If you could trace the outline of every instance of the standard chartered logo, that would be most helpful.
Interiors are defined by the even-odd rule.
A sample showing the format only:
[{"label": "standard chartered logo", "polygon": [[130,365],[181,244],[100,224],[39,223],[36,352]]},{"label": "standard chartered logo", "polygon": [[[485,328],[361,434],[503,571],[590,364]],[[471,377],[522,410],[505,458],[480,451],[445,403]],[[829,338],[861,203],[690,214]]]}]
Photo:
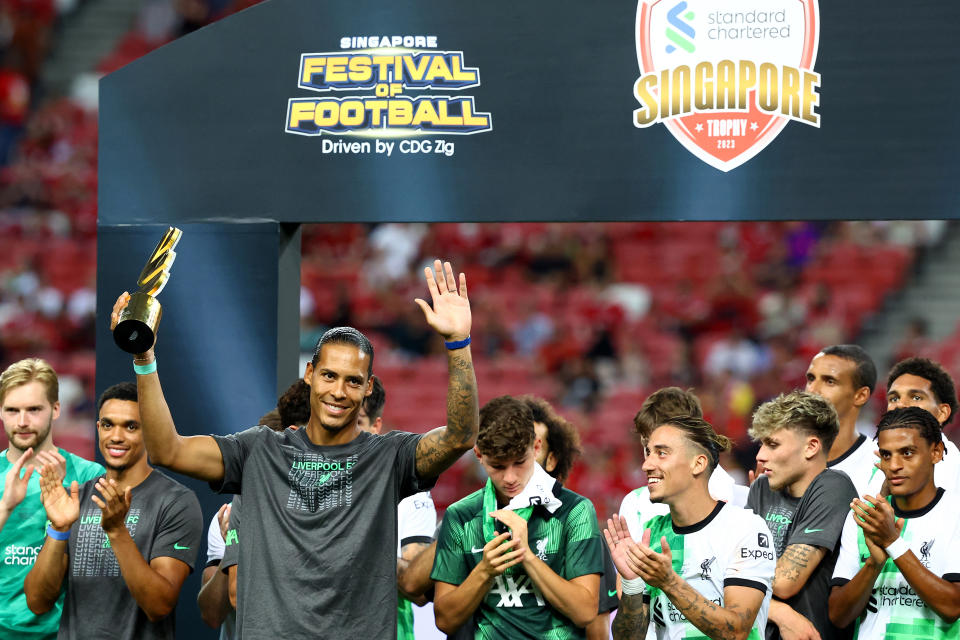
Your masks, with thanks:
[{"label": "standard chartered logo", "polygon": [[689,22],[695,18],[695,14],[692,10],[687,11],[688,4],[685,0],[680,2],[669,10],[667,16],[668,26],[665,31],[665,35],[673,43],[666,46],[666,53],[673,53],[678,47],[690,53],[694,52],[696,48],[693,39],[695,35],[695,30]]},{"label": "standard chartered logo", "polygon": [[8,545],[4,550],[4,565],[9,565],[28,566],[34,564],[42,545],[32,546]]}]

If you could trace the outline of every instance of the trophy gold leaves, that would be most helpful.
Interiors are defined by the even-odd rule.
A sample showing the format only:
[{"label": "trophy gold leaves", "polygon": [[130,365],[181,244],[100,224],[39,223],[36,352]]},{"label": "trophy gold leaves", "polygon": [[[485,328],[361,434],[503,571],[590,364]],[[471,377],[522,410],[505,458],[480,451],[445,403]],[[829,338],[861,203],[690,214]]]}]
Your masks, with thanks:
[{"label": "trophy gold leaves", "polygon": [[157,330],[162,314],[162,308],[156,297],[164,288],[170,278],[170,269],[176,258],[175,248],[182,237],[182,231],[174,227],[169,227],[154,250],[141,273],[137,282],[139,289],[131,295],[128,304],[121,312],[113,334],[116,344],[126,352],[134,354],[144,353],[153,346]]}]

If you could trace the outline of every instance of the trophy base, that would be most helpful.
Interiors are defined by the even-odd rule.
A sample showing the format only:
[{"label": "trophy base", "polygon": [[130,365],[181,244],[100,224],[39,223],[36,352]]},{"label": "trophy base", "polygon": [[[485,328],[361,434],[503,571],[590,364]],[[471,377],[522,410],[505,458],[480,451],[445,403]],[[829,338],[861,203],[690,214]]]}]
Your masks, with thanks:
[{"label": "trophy base", "polygon": [[120,314],[119,322],[113,331],[114,342],[123,350],[132,354],[144,353],[153,346],[162,311],[159,302],[152,296],[141,293],[136,293],[131,296],[129,303]]}]

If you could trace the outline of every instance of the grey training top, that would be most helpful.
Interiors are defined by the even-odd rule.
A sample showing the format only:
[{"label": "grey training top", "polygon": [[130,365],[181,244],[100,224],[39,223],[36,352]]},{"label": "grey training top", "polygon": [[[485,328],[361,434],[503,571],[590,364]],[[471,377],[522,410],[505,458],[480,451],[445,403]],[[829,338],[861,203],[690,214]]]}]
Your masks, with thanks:
[{"label": "grey training top", "polygon": [[[80,516],[71,529],[68,545],[69,562],[64,584],[66,591],[58,640],[69,640],[110,638],[114,640],[174,640],[175,616],[173,612],[157,622],[150,622],[129,591],[107,537],[101,525],[102,511],[90,498],[95,492],[96,480],[89,480],[80,488]],[[196,495],[189,489],[154,469],[147,478],[131,491],[131,505],[126,518],[126,526],[146,563],[158,557],[171,557],[183,562],[193,569],[201,542],[203,530],[202,512]]]},{"label": "grey training top", "polygon": [[[855,486],[845,473],[826,468],[814,479],[800,498],[791,497],[785,490],[772,491],[767,476],[759,476],[750,487],[746,506],[764,519],[773,537],[778,560],[789,545],[802,544],[824,548],[827,552],[798,594],[785,601],[796,611],[807,618],[819,632],[822,640],[843,640],[852,636],[852,627],[839,631],[829,620],[827,603],[830,592],[830,583],[839,552],[841,532],[852,500],[857,496]],[[766,640],[780,640],[778,626],[769,622],[766,631]]]},{"label": "grey training top", "polygon": [[243,523],[238,535],[237,633],[242,637],[333,637],[394,638],[396,633],[396,569],[397,503],[406,496],[432,488],[435,479],[418,479],[416,472],[416,449],[421,435],[395,431],[379,436],[364,432],[345,445],[319,446],[310,442],[305,429],[275,432],[266,427],[256,427],[229,436],[214,436],[222,452],[225,471],[223,482],[210,484],[217,491],[242,494]]}]

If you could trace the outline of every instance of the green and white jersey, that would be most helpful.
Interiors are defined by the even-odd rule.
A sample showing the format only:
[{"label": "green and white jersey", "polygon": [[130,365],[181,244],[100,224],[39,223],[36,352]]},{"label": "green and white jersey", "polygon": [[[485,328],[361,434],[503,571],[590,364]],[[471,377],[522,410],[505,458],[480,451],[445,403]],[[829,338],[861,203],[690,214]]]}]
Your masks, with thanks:
[{"label": "green and white jersey", "polygon": [[[940,619],[920,598],[901,573],[892,560],[888,559],[874,585],[864,614],[855,624],[855,638],[867,640],[943,640],[960,638],[960,622],[949,624]],[[957,552],[957,546],[960,542],[960,496],[939,489],[936,498],[925,508],[914,511],[899,511],[894,504],[895,517],[905,519],[901,535],[919,561],[934,574],[952,582],[960,582],[960,556]],[[869,555],[861,528],[854,522],[852,513],[846,520],[841,538],[841,549],[831,585],[844,585],[856,575]]]},{"label": "green and white jersey", "polygon": [[[521,515],[528,509],[528,543],[530,549],[561,577],[568,580],[585,575],[603,573],[602,543],[595,510],[589,500],[555,483],[553,492],[563,503],[552,514],[541,505],[516,511]],[[539,640],[565,640],[585,637],[585,632],[552,607],[520,565],[514,565],[496,579],[471,619],[465,623],[474,629],[474,638],[480,640],[531,638]],[[482,489],[451,505],[447,510],[440,528],[436,556],[431,576],[433,580],[455,585],[461,584],[481,560],[484,545],[497,534],[491,517],[485,515],[496,508],[495,497],[491,506],[492,487],[488,483],[489,491]]]},{"label": "green and white jersey", "polygon": [[[627,520],[628,528],[634,540],[639,541],[646,523],[654,517],[669,514],[669,507],[665,504],[651,502],[647,486],[643,486],[636,489],[627,494],[621,504],[619,515]],[[738,493],[735,489],[735,482],[732,476],[721,467],[717,466],[709,478],[708,489],[713,499],[741,506],[745,505],[745,493],[743,500],[736,500]]]},{"label": "green and white jersey", "polygon": [[[63,592],[52,610],[39,616],[32,613],[27,606],[23,586],[25,578],[32,567],[46,536],[47,516],[42,504],[39,483],[39,474],[36,470],[29,480],[25,498],[11,513],[0,534],[0,548],[2,552],[2,564],[0,568],[0,638],[34,639],[39,638],[55,638],[58,630],[63,602]],[[74,480],[81,484],[106,473],[100,464],[86,460],[63,449],[57,449],[66,460],[66,472],[64,483],[67,488]],[[4,479],[13,466],[7,459],[7,449],[0,453],[0,474]]]},{"label": "green and white jersey", "polygon": [[[719,501],[713,512],[701,522],[687,527],[675,527],[669,515],[656,517],[647,523],[647,528],[651,529],[651,548],[662,553],[662,537],[666,537],[671,551],[674,570],[693,588],[709,600],[722,607],[724,603],[724,587],[735,586],[754,588],[765,594],[748,639],[763,640],[772,590],[772,582],[776,566],[776,557],[772,539],[764,521],[751,511]],[[644,597],[650,600],[650,624],[658,640],[705,640],[707,636],[686,619],[682,613],[660,589],[647,585]]]},{"label": "green and white jersey", "polygon": [[[432,543],[437,521],[435,506],[431,495],[429,491],[417,493],[398,502],[398,527],[397,558],[402,557],[402,548],[408,544],[417,543],[428,544]],[[411,602],[398,594],[398,640],[414,640],[414,616]]]}]

